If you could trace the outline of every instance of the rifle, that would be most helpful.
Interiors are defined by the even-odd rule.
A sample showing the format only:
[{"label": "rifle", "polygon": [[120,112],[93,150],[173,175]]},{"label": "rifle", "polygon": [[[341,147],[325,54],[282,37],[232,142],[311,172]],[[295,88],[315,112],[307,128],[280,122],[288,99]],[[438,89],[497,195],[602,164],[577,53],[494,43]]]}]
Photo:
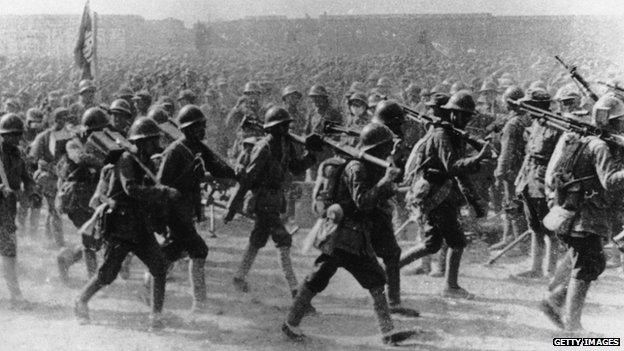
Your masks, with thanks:
[{"label": "rifle", "polygon": [[617,82],[614,86],[614,84],[610,84],[606,82],[602,81],[596,81],[597,84],[603,85],[614,90],[624,93],[624,88],[617,85]]},{"label": "rifle", "polygon": [[568,71],[571,77],[576,83],[581,85],[586,91],[590,98],[595,102],[599,99],[597,95],[592,91],[588,83],[577,71],[577,67],[572,65],[567,65],[559,56],[555,55],[555,59],[562,64],[564,68]]},{"label": "rifle", "polygon": [[589,135],[597,136],[609,143],[623,147],[624,147],[624,137],[610,132],[604,129],[589,123],[577,120],[577,119],[548,111],[529,105],[524,102],[515,101],[508,99],[507,101],[511,106],[515,106],[520,109],[528,113],[534,118],[540,119],[549,127],[565,132],[573,132],[585,137]]},{"label": "rifle", "polygon": [[[442,121],[439,117],[431,116],[424,114],[418,112],[404,105],[399,104],[403,109],[406,113],[408,118],[417,122],[425,125],[430,124],[447,126],[450,131],[454,134],[464,140],[476,150],[480,152],[482,148],[489,143],[486,141],[471,135],[466,131],[458,128],[453,127],[450,123]],[[497,156],[493,155],[495,157]]]},{"label": "rifle", "polygon": [[346,135],[359,138],[360,134],[360,132],[356,130],[349,129],[338,124],[338,123],[330,121],[324,121],[323,130],[324,134],[346,134]]}]

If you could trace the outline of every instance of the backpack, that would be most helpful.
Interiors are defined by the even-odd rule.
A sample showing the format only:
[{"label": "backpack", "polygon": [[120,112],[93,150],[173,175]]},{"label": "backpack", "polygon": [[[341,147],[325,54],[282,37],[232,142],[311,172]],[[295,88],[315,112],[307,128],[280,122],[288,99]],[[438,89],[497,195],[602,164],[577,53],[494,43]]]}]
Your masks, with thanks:
[{"label": "backpack", "polygon": [[324,216],[328,207],[335,203],[342,174],[348,161],[339,157],[332,157],[322,162],[319,166],[312,194],[312,211],[319,216]]}]

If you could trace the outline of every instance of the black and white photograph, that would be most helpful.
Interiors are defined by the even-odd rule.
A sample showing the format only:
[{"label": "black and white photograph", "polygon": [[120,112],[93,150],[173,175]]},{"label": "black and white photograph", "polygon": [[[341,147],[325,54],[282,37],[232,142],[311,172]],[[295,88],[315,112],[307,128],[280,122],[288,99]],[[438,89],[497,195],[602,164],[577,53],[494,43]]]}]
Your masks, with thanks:
[{"label": "black and white photograph", "polygon": [[451,351],[624,350],[624,163],[624,1],[612,0],[41,0],[0,0],[0,347],[1,351],[412,350]]}]

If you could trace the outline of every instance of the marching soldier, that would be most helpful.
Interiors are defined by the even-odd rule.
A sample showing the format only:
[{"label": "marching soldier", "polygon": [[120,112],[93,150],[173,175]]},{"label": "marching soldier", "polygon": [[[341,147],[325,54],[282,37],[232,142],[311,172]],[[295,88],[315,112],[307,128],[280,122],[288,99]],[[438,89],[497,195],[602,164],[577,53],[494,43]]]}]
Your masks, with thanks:
[{"label": "marching soldier", "polygon": [[117,99],[112,102],[109,109],[112,116],[112,128],[117,132],[124,136],[126,136],[129,129],[133,121],[133,116],[131,106],[126,100],[122,99]]},{"label": "marching soldier", "polygon": [[305,113],[301,110],[300,105],[301,100],[303,95],[295,86],[289,85],[284,88],[281,93],[281,98],[285,105],[286,109],[293,120],[291,124],[291,130],[296,134],[300,135],[305,133],[305,129],[306,119]]},{"label": "marching soldier", "polygon": [[237,158],[242,149],[242,141],[250,137],[261,137],[264,133],[254,125],[262,123],[262,110],[260,100],[262,92],[257,82],[247,82],[244,87],[243,95],[235,107],[231,110],[226,119],[225,125],[227,129],[231,131],[229,135],[235,135],[236,138],[228,156],[235,159]]},{"label": "marching soldier", "polygon": [[162,185],[155,185],[154,180],[147,177],[145,167],[153,171],[154,167],[151,158],[159,149],[160,130],[154,121],[145,118],[138,118],[130,128],[128,140],[135,144],[137,151],[134,155],[127,151],[117,160],[111,181],[112,185],[106,195],[114,203],[105,220],[107,224],[101,235],[106,242],[106,251],[104,255],[104,261],[96,274],[83,289],[75,303],[75,315],[81,324],[86,324],[90,321],[88,302],[100,289],[114,281],[120,270],[125,257],[131,252],[139,258],[148,268],[153,277],[152,298],[152,308],[150,316],[150,329],[159,329],[164,326],[161,315],[165,296],[166,260],[150,228],[154,226],[147,220],[154,217],[149,214],[154,207],[179,198],[180,194],[175,189]]},{"label": "marching soldier", "polygon": [[86,79],[79,82],[78,92],[79,94],[79,99],[77,103],[81,108],[83,112],[90,108],[95,107],[97,104],[95,98],[96,87],[91,80]]},{"label": "marching soldier", "polygon": [[[500,249],[523,233],[526,229],[526,222],[522,213],[521,203],[516,196],[514,185],[515,180],[519,172],[524,156],[526,143],[524,135],[531,122],[530,117],[521,112],[517,107],[508,104],[509,115],[507,121],[502,130],[501,139],[501,147],[494,175],[498,184],[503,190],[503,236],[500,242],[490,247],[494,250]],[[513,85],[508,87],[503,95],[503,101],[511,100],[515,101],[524,97],[524,92],[518,87]]]},{"label": "marching soldier", "polygon": [[165,149],[158,174],[158,178],[162,184],[176,189],[181,195],[180,200],[175,203],[174,215],[169,217],[168,225],[170,229],[170,236],[167,242],[162,248],[168,263],[173,263],[182,257],[183,252],[187,252],[191,259],[190,272],[194,298],[193,310],[198,312],[205,309],[207,300],[204,268],[208,250],[206,243],[197,232],[193,222],[193,218],[203,218],[200,183],[205,180],[205,173],[209,172],[215,178],[233,179],[235,175],[234,171],[202,142],[206,133],[206,118],[197,105],[187,105],[179,111],[176,121],[184,136],[171,144]]},{"label": "marching soldier", "polygon": [[[489,147],[485,146],[477,155],[463,158],[466,144],[451,131],[450,126],[460,129],[464,129],[475,112],[475,105],[471,95],[466,91],[460,91],[452,96],[443,108],[449,111],[448,120],[432,126],[424,137],[414,148],[410,157],[410,164],[405,168],[416,170],[408,197],[408,203],[414,205],[424,231],[425,243],[411,250],[401,258],[400,266],[404,266],[420,258],[438,252],[444,240],[449,247],[446,264],[446,286],[442,293],[444,297],[471,299],[475,296],[459,286],[458,281],[459,268],[466,240],[458,220],[459,208],[463,203],[464,196],[460,188],[471,190],[472,186],[466,175],[477,172],[480,161],[489,155]],[[475,202],[471,203],[480,218],[484,214],[483,210]]]},{"label": "marching soldier", "polygon": [[47,238],[53,240],[60,247],[64,246],[63,228],[61,216],[55,202],[58,189],[58,183],[57,165],[59,161],[64,153],[64,146],[71,134],[65,128],[65,124],[69,116],[69,112],[65,107],[61,107],[54,110],[49,121],[50,127],[37,135],[31,145],[29,156],[33,159],[37,161],[37,169],[34,174],[34,180],[46,201],[48,212],[45,222],[45,232]]},{"label": "marching soldier", "polygon": [[189,89],[185,89],[187,90],[182,90],[178,95],[177,99],[179,106],[180,110],[181,109],[185,106],[190,105],[195,105],[196,103],[197,97],[193,91]]},{"label": "marching soldier", "polygon": [[559,113],[567,113],[578,112],[581,108],[581,96],[573,87],[567,86],[562,86],[556,93],[554,99],[558,103]]},{"label": "marching soldier", "polygon": [[[30,144],[34,139],[37,134],[43,130],[43,111],[37,108],[29,108],[26,113],[26,124],[22,140],[19,147],[24,156],[25,161],[27,165],[27,170],[32,177],[37,167],[36,160],[29,155]],[[19,227],[25,232],[27,218],[29,223],[29,235],[34,236],[37,231],[42,204],[40,196],[26,196],[21,192],[18,200],[17,219]],[[36,192],[39,193],[39,188]]]},{"label": "marching soldier", "polygon": [[[85,144],[88,138],[93,132],[100,131],[109,125],[109,118],[101,108],[89,108],[83,115],[81,124],[83,131],[66,143],[66,151],[59,163],[59,192],[58,196],[60,204],[59,210],[66,214],[77,230],[92,217],[93,211],[89,204],[91,197],[96,189],[102,164],[102,160],[87,151]],[[68,283],[68,271],[69,267],[80,260],[84,256],[88,277],[92,277],[96,273],[97,267],[97,261],[96,252],[99,248],[87,238],[83,237],[82,244],[77,247],[69,247],[62,250],[57,257],[57,262],[61,279]]]},{"label": "marching soldier", "polygon": [[263,127],[268,134],[255,145],[251,153],[249,163],[239,177],[241,188],[250,190],[255,198],[255,206],[251,210],[255,215],[255,224],[241,263],[233,279],[234,286],[241,292],[248,292],[249,288],[246,278],[260,249],[265,246],[270,236],[278,248],[280,263],[285,277],[290,290],[294,297],[297,289],[297,280],[293,270],[290,255],[290,250],[292,243],[291,235],[287,232],[280,218],[280,213],[285,212],[284,183],[287,173],[300,174],[315,163],[314,153],[306,153],[301,157],[297,154],[293,144],[288,137],[290,123],[292,119],[286,110],[280,107],[271,107],[266,114]]},{"label": "marching soldier", "polygon": [[[371,240],[380,233],[374,230],[373,223],[378,217],[378,204],[387,201],[394,193],[394,182],[400,171],[394,168],[389,168],[384,172],[381,168],[353,159],[347,163],[341,176],[334,204],[329,207],[326,211],[336,213],[340,221],[337,230],[320,243],[321,255],[316,259],[314,269],[305,279],[297,293],[285,321],[282,326],[282,330],[291,340],[300,341],[306,337],[299,328],[300,323],[314,297],[325,289],[338,268],[343,268],[349,272],[363,288],[369,290],[384,344],[394,344],[405,340],[413,336],[413,332],[397,332],[394,327],[384,290],[386,276],[375,255]],[[388,159],[393,149],[393,133],[385,126],[372,122],[361,131],[359,149],[381,159]]]},{"label": "marching soldier", "polygon": [[[560,132],[541,124],[538,120],[534,120],[530,128],[530,134],[527,144],[525,157],[515,182],[517,195],[521,196],[524,206],[524,211],[527,223],[532,232],[531,249],[531,266],[529,270],[515,275],[516,278],[541,278],[543,274],[543,264],[546,263],[547,274],[552,274],[555,268],[557,260],[557,242],[552,232],[546,229],[542,222],[548,211],[544,189],[544,178],[549,159],[562,132]],[[550,96],[544,89],[528,90],[526,95],[521,101],[544,110],[549,110],[551,100]]]},{"label": "marching soldier", "polygon": [[150,106],[152,102],[152,98],[150,94],[147,90],[141,90],[136,93],[132,99],[136,111],[137,117],[146,117]]},{"label": "marching soldier", "polygon": [[16,263],[17,246],[16,239],[16,194],[21,191],[23,185],[24,192],[27,196],[33,193],[34,184],[30,175],[27,171],[25,162],[18,147],[19,143],[22,138],[24,127],[22,120],[18,115],[10,113],[0,117],[0,135],[2,139],[0,146],[0,171],[4,173],[0,180],[0,218],[0,253],[5,279],[10,295],[11,305],[22,308],[29,306],[21,292],[17,276]]},{"label": "marching soldier", "polygon": [[[580,320],[587,293],[592,281],[596,280],[605,269],[605,258],[602,245],[603,240],[607,238],[610,224],[609,218],[614,201],[624,189],[624,171],[613,155],[610,145],[597,136],[580,136],[570,133],[564,133],[559,140],[548,165],[545,182],[547,194],[551,208],[545,223],[554,230],[566,245],[568,250],[558,266],[549,289],[550,293],[547,299],[541,302],[541,310],[557,327],[569,331],[577,331],[582,329]],[[593,108],[593,124],[612,132],[616,132],[617,121],[624,116],[624,104],[612,95],[605,95],[598,100]],[[571,181],[575,183],[571,186],[564,186]]]}]

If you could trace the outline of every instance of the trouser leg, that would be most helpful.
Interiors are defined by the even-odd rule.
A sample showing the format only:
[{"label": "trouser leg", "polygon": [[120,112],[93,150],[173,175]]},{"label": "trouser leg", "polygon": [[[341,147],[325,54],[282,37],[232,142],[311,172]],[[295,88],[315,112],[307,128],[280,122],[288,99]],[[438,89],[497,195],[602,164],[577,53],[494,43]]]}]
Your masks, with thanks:
[{"label": "trouser leg", "polygon": [[193,302],[193,309],[204,309],[207,302],[207,293],[205,275],[205,259],[192,259],[189,268],[190,273],[194,299]]},{"label": "trouser leg", "polygon": [[393,321],[392,321],[389,308],[388,303],[384,294],[383,287],[377,287],[369,290],[371,296],[373,300],[373,306],[380,330],[382,335],[386,334],[390,332],[394,329]]},{"label": "trouser leg", "polygon": [[581,320],[582,310],[584,306],[587,293],[590,286],[590,281],[586,281],[572,278],[568,287],[564,309],[565,309],[564,321],[565,329],[570,331],[574,331],[582,329],[580,321]]},{"label": "trouser leg", "polygon": [[293,269],[292,264],[290,253],[290,247],[279,247],[278,252],[280,264],[290,291],[296,290],[298,285],[297,279]]},{"label": "trouser leg", "polygon": [[254,262],[259,250],[250,244],[248,245],[243,256],[243,258],[235,275],[235,278],[242,279],[240,280],[245,280]]},{"label": "trouser leg", "polygon": [[12,257],[2,256],[2,260],[4,277],[8,289],[12,299],[22,299],[22,293],[19,284],[17,274],[17,268],[16,257]]}]

